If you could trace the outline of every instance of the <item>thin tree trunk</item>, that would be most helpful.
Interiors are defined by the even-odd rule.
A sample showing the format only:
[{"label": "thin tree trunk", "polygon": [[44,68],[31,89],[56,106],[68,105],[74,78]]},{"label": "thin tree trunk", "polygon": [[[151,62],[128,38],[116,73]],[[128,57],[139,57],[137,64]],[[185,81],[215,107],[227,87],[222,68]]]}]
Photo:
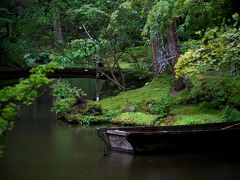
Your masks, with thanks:
[{"label": "thin tree trunk", "polygon": [[[58,7],[54,7],[54,13],[53,17],[54,23],[53,21],[54,37],[54,42],[55,46],[57,46],[63,42],[62,30],[60,20],[60,14],[59,9]],[[54,4],[53,6],[55,6]]]},{"label": "thin tree trunk", "polygon": [[99,66],[99,61],[97,61],[96,64],[96,101],[99,101],[100,99],[100,90],[99,79],[100,75]]},{"label": "thin tree trunk", "polygon": [[[176,23],[174,20],[174,23],[168,25],[168,44],[170,53],[172,68],[173,66],[173,75],[175,76],[176,71],[175,70],[175,65],[177,62],[180,55],[179,48],[179,43],[178,38],[176,32]],[[185,88],[184,78],[183,77],[179,77],[181,78],[176,79],[174,85],[174,89],[178,91],[179,91]]]},{"label": "thin tree trunk", "polygon": [[231,74],[232,76],[236,76],[237,74],[237,68],[235,63],[233,62],[231,62]]},{"label": "thin tree trunk", "polygon": [[159,36],[160,35],[155,35],[152,39],[152,47],[153,61],[154,77],[158,77],[160,73],[159,74],[160,69],[159,58],[159,52],[158,48],[159,40],[158,42]]}]

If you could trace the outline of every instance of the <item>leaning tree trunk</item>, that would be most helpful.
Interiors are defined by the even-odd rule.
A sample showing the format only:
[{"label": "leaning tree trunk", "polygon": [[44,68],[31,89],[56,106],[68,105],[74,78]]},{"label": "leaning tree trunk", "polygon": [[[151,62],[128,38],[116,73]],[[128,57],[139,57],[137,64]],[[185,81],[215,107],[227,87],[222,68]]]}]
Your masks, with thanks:
[{"label": "leaning tree trunk", "polygon": [[[176,71],[175,70],[175,65],[177,62],[180,55],[179,48],[179,43],[178,38],[176,32],[176,23],[174,20],[174,23],[168,25],[168,44],[170,53],[172,68],[173,66],[173,75],[175,76]],[[184,78],[182,77],[178,78],[177,78],[174,83],[174,89],[177,91],[179,91],[185,88]]]}]

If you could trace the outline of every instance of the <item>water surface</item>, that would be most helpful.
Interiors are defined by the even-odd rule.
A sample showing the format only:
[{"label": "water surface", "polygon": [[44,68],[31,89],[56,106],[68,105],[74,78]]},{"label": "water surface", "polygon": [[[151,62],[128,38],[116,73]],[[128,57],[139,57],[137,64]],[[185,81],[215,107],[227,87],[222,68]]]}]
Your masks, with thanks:
[{"label": "water surface", "polygon": [[214,179],[223,180],[236,180],[240,179],[240,156],[236,154],[213,153],[209,154],[202,154],[200,153],[161,155],[135,156],[127,154],[113,153],[108,156],[103,156],[104,148],[103,144],[96,134],[96,127],[86,127],[74,126],[60,122],[55,120],[54,114],[50,112],[51,104],[51,98],[47,92],[40,98],[36,102],[32,107],[27,108],[23,116],[16,124],[13,130],[8,133],[4,140],[5,148],[5,152],[2,158],[0,158],[0,179],[3,180],[204,180],[210,180]]}]

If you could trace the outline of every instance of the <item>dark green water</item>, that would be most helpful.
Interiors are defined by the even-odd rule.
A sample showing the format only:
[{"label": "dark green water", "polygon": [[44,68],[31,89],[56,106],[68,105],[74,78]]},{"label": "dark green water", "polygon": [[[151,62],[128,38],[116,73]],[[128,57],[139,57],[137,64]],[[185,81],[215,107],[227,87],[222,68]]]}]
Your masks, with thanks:
[{"label": "dark green water", "polygon": [[209,154],[189,154],[134,156],[127,154],[113,153],[108,156],[103,156],[104,148],[103,144],[96,134],[96,127],[82,127],[69,125],[55,120],[54,114],[50,113],[51,102],[51,98],[47,91],[42,97],[38,99],[34,105],[26,110],[23,117],[16,124],[15,128],[4,138],[5,152],[2,158],[0,158],[0,180],[211,180],[215,179],[222,180],[236,180],[240,179],[240,156],[236,154],[225,154],[221,153]]}]

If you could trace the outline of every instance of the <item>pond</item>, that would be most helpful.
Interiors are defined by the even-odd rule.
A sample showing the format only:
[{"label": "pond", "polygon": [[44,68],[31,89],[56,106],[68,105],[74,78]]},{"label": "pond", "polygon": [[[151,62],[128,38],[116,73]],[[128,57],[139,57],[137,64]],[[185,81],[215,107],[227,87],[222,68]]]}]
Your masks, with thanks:
[{"label": "pond", "polygon": [[[135,156],[129,154],[113,153],[104,157],[104,144],[98,137],[96,131],[96,127],[84,127],[68,124],[55,120],[55,115],[50,111],[51,107],[51,98],[48,89],[41,97],[37,99],[34,105],[25,109],[22,116],[13,129],[4,139],[5,151],[3,156],[0,160],[0,179],[3,180],[86,180],[123,180],[182,180],[204,180],[208,179],[229,180],[233,180],[240,179],[240,155],[223,153],[214,153],[204,154],[198,153],[159,155]],[[86,86],[93,84],[89,81],[83,85]]]}]

